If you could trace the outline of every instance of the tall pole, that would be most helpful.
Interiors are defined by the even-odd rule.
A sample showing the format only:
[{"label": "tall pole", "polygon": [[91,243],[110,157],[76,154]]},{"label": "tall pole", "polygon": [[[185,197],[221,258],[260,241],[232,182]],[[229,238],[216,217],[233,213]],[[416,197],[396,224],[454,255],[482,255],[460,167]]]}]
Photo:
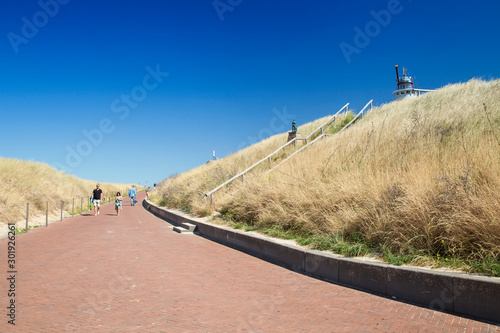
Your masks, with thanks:
[{"label": "tall pole", "polygon": [[29,214],[29,203],[27,203],[26,210],[26,233],[28,232],[28,228]]}]

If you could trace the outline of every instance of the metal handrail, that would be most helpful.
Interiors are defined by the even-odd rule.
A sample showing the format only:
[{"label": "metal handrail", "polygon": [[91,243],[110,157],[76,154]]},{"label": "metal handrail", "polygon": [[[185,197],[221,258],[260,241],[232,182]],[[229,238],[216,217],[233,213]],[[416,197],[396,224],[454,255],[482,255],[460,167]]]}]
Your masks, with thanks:
[{"label": "metal handrail", "polygon": [[323,128],[325,126],[332,120],[334,120],[337,115],[344,109],[346,108],[346,112],[348,112],[348,107],[349,103],[348,103],[344,105],[337,113],[330,117],[327,121],[312,132],[305,138],[306,142],[311,136],[319,130]]},{"label": "metal handrail", "polygon": [[326,135],[324,134],[322,134],[316,138],[308,144],[306,145],[305,145],[298,150],[293,153],[285,159],[279,163],[271,169],[265,172],[267,173],[273,170],[285,162],[293,156],[298,153],[302,150],[311,145],[319,139],[320,139]]},{"label": "metal handrail", "polygon": [[[298,153],[305,148],[312,144],[319,139],[325,136],[326,136],[326,134],[322,134],[308,144],[302,147],[298,150],[293,153],[284,160],[282,161],[271,169],[265,172],[267,173],[275,169],[280,165],[285,162],[296,154]],[[370,109],[372,108],[372,104],[373,100],[370,100],[365,106],[350,122],[340,129],[337,133],[341,132],[341,131],[349,126],[358,118],[360,114],[362,114],[368,105],[370,105]]]},{"label": "metal handrail", "polygon": [[372,107],[372,105],[373,99],[369,101],[363,108],[350,122],[340,129],[338,133],[350,126],[362,113],[363,115],[364,110],[370,105],[370,111]]},{"label": "metal handrail", "polygon": [[[211,195],[211,204],[213,204],[213,194],[218,190],[234,180],[240,177],[244,180],[244,175],[258,165],[264,161],[269,159],[275,154],[287,146],[292,143],[296,143],[297,139],[304,140],[303,138],[294,138],[283,145],[272,153],[263,158],[248,168],[236,175],[226,181],[210,191],[202,195],[202,200]],[[323,127],[327,125],[330,121],[335,119],[335,118],[340,112],[348,107],[349,103],[345,104],[339,111],[332,116],[324,123],[312,132],[305,138],[306,142],[306,145],[302,147],[297,151],[288,157],[287,159],[294,154],[310,144],[311,144],[317,140],[317,138],[308,144],[307,139],[309,138],[319,130],[322,132]],[[323,136],[323,132],[320,136],[321,137]]]},{"label": "metal handrail", "polygon": [[283,145],[275,151],[274,152],[255,163],[251,166],[223,183],[212,190],[204,194],[203,198],[209,195],[210,195],[229,183],[235,179],[243,175],[267,159],[271,157],[276,153],[287,146],[288,145],[295,142],[295,138]]}]

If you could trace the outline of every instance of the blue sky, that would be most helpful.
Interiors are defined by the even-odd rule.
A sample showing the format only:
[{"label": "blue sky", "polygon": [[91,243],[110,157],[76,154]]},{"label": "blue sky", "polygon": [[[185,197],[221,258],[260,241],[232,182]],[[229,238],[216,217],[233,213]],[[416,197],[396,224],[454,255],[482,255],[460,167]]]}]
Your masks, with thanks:
[{"label": "blue sky", "polygon": [[450,83],[464,82],[474,77],[490,79],[500,77],[500,27],[498,20],[500,0],[456,1],[401,0],[367,1],[343,0],[276,1],[250,0],[155,0],[105,1],[59,0],[24,1],[4,0],[0,13],[0,95],[1,133],[0,156],[45,162],[82,178],[100,181],[150,184],[200,165],[211,159],[213,149],[220,158],[272,134],[289,130],[292,118],[300,125],[335,112],[347,102],[358,111],[370,98],[378,105],[391,101],[395,83],[395,64],[408,68],[408,73],[416,78],[417,87],[435,89]]}]

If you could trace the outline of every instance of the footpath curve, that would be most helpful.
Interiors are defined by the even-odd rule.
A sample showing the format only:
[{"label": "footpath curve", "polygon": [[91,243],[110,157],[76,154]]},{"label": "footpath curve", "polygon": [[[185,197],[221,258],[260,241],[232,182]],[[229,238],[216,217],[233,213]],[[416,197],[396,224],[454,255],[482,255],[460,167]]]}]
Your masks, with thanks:
[{"label": "footpath curve", "polygon": [[408,302],[433,309],[493,322],[500,323],[500,278],[482,276],[463,273],[436,271],[417,267],[397,266],[345,257],[321,251],[310,250],[297,245],[292,241],[276,239],[254,232],[248,232],[210,223],[205,219],[194,218],[177,210],[170,210],[156,205],[149,200],[145,200],[145,208],[161,218],[180,226],[186,223],[194,224],[198,234],[223,244],[288,268],[294,271],[339,284],[353,287],[376,294]]},{"label": "footpath curve", "polygon": [[333,284],[291,271],[196,235],[175,233],[171,225],[139,206],[133,207],[125,199],[122,215],[115,217],[112,205],[104,205],[101,215],[95,216],[89,212],[16,236],[16,278],[15,282],[16,326],[8,324],[7,307],[10,301],[7,291],[10,282],[6,279],[8,238],[0,239],[0,254],[4,275],[0,282],[0,332],[261,332],[477,332],[500,332],[500,328],[494,325],[404,303]]}]

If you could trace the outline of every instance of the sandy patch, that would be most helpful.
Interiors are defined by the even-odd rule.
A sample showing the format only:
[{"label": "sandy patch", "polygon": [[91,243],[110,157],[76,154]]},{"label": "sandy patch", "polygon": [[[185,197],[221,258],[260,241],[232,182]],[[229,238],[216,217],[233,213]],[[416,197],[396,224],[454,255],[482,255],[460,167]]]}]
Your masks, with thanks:
[{"label": "sandy patch", "polygon": [[[28,222],[29,227],[42,226],[46,226],[46,216],[44,215],[42,216],[30,216]],[[0,238],[6,236],[8,233],[8,224],[0,221]],[[60,213],[58,214],[52,214],[48,216],[48,222],[49,224],[53,222],[60,221]],[[26,226],[26,220],[22,220],[15,222],[16,229],[24,229]],[[63,213],[63,219],[71,217],[71,214],[65,211]]]}]

